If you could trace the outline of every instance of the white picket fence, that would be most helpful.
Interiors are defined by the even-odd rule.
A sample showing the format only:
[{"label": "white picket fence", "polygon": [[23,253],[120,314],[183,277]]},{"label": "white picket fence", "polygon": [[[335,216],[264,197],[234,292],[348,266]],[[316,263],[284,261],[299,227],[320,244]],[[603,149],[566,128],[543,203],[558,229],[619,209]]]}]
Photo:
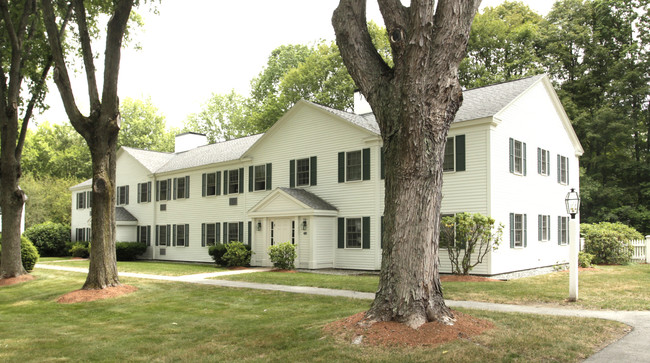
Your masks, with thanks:
[{"label": "white picket fence", "polygon": [[632,260],[636,262],[645,263],[650,263],[650,236],[646,236],[644,240],[635,240],[631,241],[634,250]]}]

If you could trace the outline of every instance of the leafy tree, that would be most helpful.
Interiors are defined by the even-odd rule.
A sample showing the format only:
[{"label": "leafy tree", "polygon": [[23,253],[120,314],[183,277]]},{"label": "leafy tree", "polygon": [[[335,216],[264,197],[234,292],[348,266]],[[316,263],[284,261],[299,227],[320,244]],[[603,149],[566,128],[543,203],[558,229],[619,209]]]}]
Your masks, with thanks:
[{"label": "leafy tree", "polygon": [[340,0],[332,19],[337,41],[343,60],[356,84],[370,104],[380,127],[386,167],[385,190],[385,228],[380,283],[375,299],[365,317],[370,321],[400,321],[416,329],[425,322],[435,320],[450,324],[454,321],[453,315],[444,302],[439,276],[438,246],[442,180],[442,166],[447,133],[456,113],[462,102],[462,90],[458,78],[458,67],[465,54],[470,28],[480,0],[462,1],[445,0],[413,2],[408,8],[396,0],[379,1],[379,5],[388,31],[394,64],[392,67],[384,61],[372,42],[365,17],[365,0]]},{"label": "leafy tree", "polygon": [[246,116],[247,111],[245,98],[237,93],[233,90],[228,94],[224,95],[213,93],[211,97],[203,106],[202,110],[197,114],[190,114],[184,124],[184,129],[190,131],[199,132],[205,134],[208,138],[209,143],[236,138],[249,135],[256,133],[257,129],[251,124]]},{"label": "leafy tree", "polygon": [[56,69],[54,80],[58,88],[67,114],[73,127],[83,136],[87,143],[91,153],[93,182],[92,208],[91,217],[92,239],[90,265],[84,289],[99,289],[119,285],[116,263],[114,226],[115,222],[115,202],[116,156],[117,142],[120,125],[119,102],[117,94],[117,87],[120,63],[121,48],[134,0],[116,0],[107,7],[112,14],[107,26],[104,66],[103,92],[100,99],[97,85],[93,55],[90,38],[93,27],[89,27],[88,17],[93,18],[94,4],[85,4],[83,0],[72,1],[87,82],[90,105],[90,113],[85,117],[78,109],[73,93],[57,25],[55,13],[50,0],[42,0],[43,16]]},{"label": "leafy tree", "polygon": [[467,49],[467,56],[461,63],[459,74],[461,83],[464,87],[473,88],[520,78],[540,73],[541,66],[537,50],[540,34],[540,28],[543,18],[521,2],[515,1],[506,1],[498,6],[485,8],[482,13],[477,14],[473,22]]},{"label": "leafy tree", "polygon": [[490,250],[497,250],[502,238],[503,225],[498,226],[495,231],[495,220],[479,213],[472,214],[468,213],[459,213],[452,217],[443,217],[440,238],[440,246],[446,245],[452,266],[452,273],[459,274],[468,275],[473,268],[482,262],[484,258]]},{"label": "leafy tree", "polygon": [[174,133],[166,131],[166,123],[165,118],[153,104],[150,98],[143,100],[135,100],[130,98],[126,98],[121,102],[120,109],[120,113],[122,120],[118,141],[118,148],[122,146],[127,146],[146,150],[172,152],[174,151]]},{"label": "leafy tree", "polygon": [[47,176],[36,178],[31,174],[25,174],[22,179],[21,184],[27,197],[25,205],[25,228],[50,221],[69,226],[71,219],[71,194],[70,187],[79,183],[83,179],[67,178],[62,178]]},{"label": "leafy tree", "polygon": [[[0,208],[2,208],[2,222],[4,237],[2,244],[4,251],[0,260],[0,278],[20,276],[26,273],[21,262],[20,226],[25,196],[19,185],[22,174],[21,161],[28,126],[34,107],[42,107],[42,101],[47,91],[45,82],[52,64],[52,59],[45,45],[43,26],[35,0],[14,1],[9,4],[7,0],[0,0],[0,40],[0,199]],[[58,36],[63,34],[70,12],[70,7],[64,4],[56,9],[61,16],[61,24],[56,30]]]}]

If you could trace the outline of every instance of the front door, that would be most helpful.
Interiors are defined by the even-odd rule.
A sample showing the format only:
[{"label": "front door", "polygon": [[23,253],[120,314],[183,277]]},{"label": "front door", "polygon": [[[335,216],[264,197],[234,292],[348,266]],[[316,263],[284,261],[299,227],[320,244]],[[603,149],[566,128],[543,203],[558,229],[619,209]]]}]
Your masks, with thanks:
[{"label": "front door", "polygon": [[276,245],[281,243],[288,242],[295,243],[295,220],[288,218],[281,219],[270,219],[270,245]]}]

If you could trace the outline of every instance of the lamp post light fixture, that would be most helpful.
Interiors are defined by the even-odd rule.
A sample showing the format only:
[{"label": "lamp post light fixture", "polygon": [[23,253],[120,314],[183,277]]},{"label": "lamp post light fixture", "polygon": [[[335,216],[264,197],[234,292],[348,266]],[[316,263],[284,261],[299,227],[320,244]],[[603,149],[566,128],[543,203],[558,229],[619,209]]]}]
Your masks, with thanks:
[{"label": "lamp post light fixture", "polygon": [[302,224],[302,230],[305,231],[307,230],[307,220],[305,219],[303,219]]},{"label": "lamp post light fixture", "polygon": [[571,217],[569,224],[569,273],[570,277],[569,286],[569,301],[575,302],[578,298],[578,256],[579,252],[578,243],[575,236],[576,232],[576,223],[575,216],[579,213],[580,203],[580,197],[573,187],[565,198],[566,211]]}]

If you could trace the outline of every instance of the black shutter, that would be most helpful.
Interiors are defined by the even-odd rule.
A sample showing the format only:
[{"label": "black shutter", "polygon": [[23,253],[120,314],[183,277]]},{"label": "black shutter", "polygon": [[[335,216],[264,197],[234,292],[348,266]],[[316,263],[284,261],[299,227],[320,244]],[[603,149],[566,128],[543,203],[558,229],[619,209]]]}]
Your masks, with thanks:
[{"label": "black shutter", "polygon": [[226,195],[228,194],[229,176],[229,171],[227,170],[226,169],[223,173],[223,179],[224,183],[223,194]]},{"label": "black shutter", "polygon": [[151,234],[151,227],[149,224],[146,229],[147,232],[146,241],[147,246],[150,246],[151,244],[150,240]]},{"label": "black shutter", "polygon": [[558,245],[561,245],[562,235],[561,227],[562,223],[562,217],[558,216]]},{"label": "black shutter", "polygon": [[152,184],[150,180],[148,183],[147,181],[147,202],[151,202],[151,188]]},{"label": "black shutter", "polygon": [[511,137],[509,140],[509,169],[510,173],[514,173],[514,141]]},{"label": "black shutter", "polygon": [[128,205],[129,203],[129,185],[126,185],[126,196],[125,200],[126,198],[126,203],[124,204]]},{"label": "black shutter", "polygon": [[190,196],[190,176],[188,175],[189,176],[185,176],[185,198],[189,198]]},{"label": "black shutter", "polygon": [[215,223],[215,244],[216,244],[221,242],[221,235],[220,228],[221,226],[219,222]]},{"label": "black shutter", "polygon": [[141,232],[140,234],[141,230],[140,232],[140,226],[136,226],[136,241],[139,242],[140,242]]},{"label": "black shutter", "polygon": [[514,230],[514,214],[512,213],[511,212],[509,216],[510,228],[510,248],[514,248],[515,247],[514,242],[515,235]]},{"label": "black shutter", "polygon": [[159,234],[160,226],[158,225],[156,225],[155,243],[155,246],[158,246],[159,244]]},{"label": "black shutter", "polygon": [[83,194],[85,197],[85,192],[83,193],[77,193],[76,198],[77,202],[76,205],[76,209],[81,209],[79,208],[81,196]]},{"label": "black shutter", "polygon": [[249,181],[248,186],[249,192],[253,192],[254,176],[254,168],[253,166],[249,166]]},{"label": "black shutter", "polygon": [[317,158],[318,157],[314,156],[310,158],[310,185],[312,186],[316,186],[317,184]]},{"label": "black shutter", "polygon": [[290,188],[294,188],[295,186],[295,160],[290,160]]},{"label": "black shutter", "polygon": [[176,246],[177,240],[177,226],[175,223],[172,228],[172,235],[173,233],[172,242],[173,246]]},{"label": "black shutter", "polygon": [[560,174],[561,170],[560,166],[561,162],[561,158],[559,154],[557,156],[557,182],[559,183],[561,182],[561,178]]},{"label": "black shutter", "polygon": [[167,246],[170,246],[171,236],[171,225],[167,224],[169,225],[166,225],[167,233],[166,232],[167,237],[166,238]]},{"label": "black shutter", "polygon": [[238,240],[243,243],[244,239],[244,224],[243,222],[239,222],[238,225]]},{"label": "black shutter", "polygon": [[523,175],[526,176],[527,172],[527,162],[526,147],[526,143],[522,143],[523,153]]},{"label": "black shutter", "polygon": [[202,196],[204,197],[206,196],[207,180],[207,175],[208,174],[204,173],[202,175]]},{"label": "black shutter", "polygon": [[189,247],[189,224],[185,224],[185,247]]},{"label": "black shutter", "polygon": [[92,197],[93,193],[92,191],[88,191],[86,195],[86,207],[88,208],[92,208]]},{"label": "black shutter", "polygon": [[543,226],[543,217],[542,215],[538,215],[538,241],[542,241],[543,231],[542,232]]},{"label": "black shutter", "polygon": [[170,178],[168,179],[167,180],[167,200],[171,200],[172,192],[171,187],[172,183],[172,179]]},{"label": "black shutter", "polygon": [[541,162],[542,164],[542,159],[541,154],[542,152],[540,148],[537,148],[537,164],[538,174],[541,174],[542,172],[542,167]]},{"label": "black shutter", "polygon": [[216,175],[215,180],[216,178],[215,191],[216,195],[221,195],[221,173],[219,170],[217,173],[216,171]]},{"label": "black shutter", "polygon": [[252,236],[252,222],[250,221],[249,220],[247,224],[248,230],[248,245],[251,246]]},{"label": "black shutter", "polygon": [[567,156],[566,161],[566,181],[567,185],[568,185],[570,181],[569,180],[569,159]]},{"label": "black shutter", "polygon": [[341,183],[345,182],[345,153],[343,152],[339,152],[338,155],[338,182]]},{"label": "black shutter", "polygon": [[137,203],[141,203],[142,202],[141,197],[141,190],[143,186],[144,183],[138,183],[137,186]]},{"label": "black shutter", "polygon": [[173,181],[173,199],[176,200],[177,198],[177,179],[179,178],[174,178]]},{"label": "black shutter", "polygon": [[383,145],[380,149],[380,177],[381,179],[385,179],[385,162],[384,153],[384,149]]},{"label": "black shutter", "polygon": [[523,246],[526,247],[527,247],[527,214],[524,214],[523,217]]},{"label": "black shutter", "polygon": [[363,217],[362,220],[362,248],[365,249],[370,249],[370,217]]},{"label": "black shutter", "polygon": [[456,166],[456,171],[466,171],[466,161],[465,154],[466,156],[465,139],[465,135],[459,135],[455,137]]},{"label": "black shutter", "polygon": [[362,179],[365,180],[370,180],[371,176],[370,174],[371,172],[371,166],[370,149],[366,148],[362,150],[362,175],[363,173]]},{"label": "black shutter", "polygon": [[272,165],[271,163],[267,163],[266,166],[266,190],[271,190],[272,188]]},{"label": "black shutter", "polygon": [[345,244],[345,218],[338,218],[338,248],[344,248]]},{"label": "black shutter", "polygon": [[202,247],[205,247],[206,245],[206,224],[204,223],[202,223],[201,228],[201,243]]},{"label": "black shutter", "polygon": [[227,222],[223,222],[223,243],[225,244],[231,242],[229,241],[228,240],[228,224]]},{"label": "black shutter", "polygon": [[239,193],[244,193],[244,168],[239,168]]},{"label": "black shutter", "polygon": [[156,181],[156,189],[155,193],[156,197],[156,201],[159,201],[159,193],[160,185],[160,181]]}]

